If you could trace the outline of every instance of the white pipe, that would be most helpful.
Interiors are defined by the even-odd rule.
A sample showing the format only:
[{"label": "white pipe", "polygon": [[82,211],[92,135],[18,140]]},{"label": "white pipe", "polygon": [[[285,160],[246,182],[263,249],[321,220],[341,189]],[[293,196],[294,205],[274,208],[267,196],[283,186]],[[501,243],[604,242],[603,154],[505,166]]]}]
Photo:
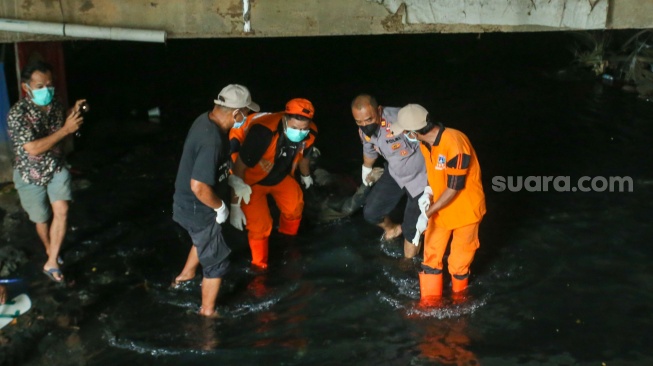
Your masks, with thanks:
[{"label": "white pipe", "polygon": [[73,37],[82,37],[116,40],[125,40],[149,42],[156,42],[163,43],[166,39],[166,31],[132,29],[112,27],[104,27],[68,24],[65,27],[65,35]]},{"label": "white pipe", "polygon": [[6,31],[31,33],[42,34],[59,35],[63,35],[63,24],[59,23],[50,23],[31,21],[31,22],[19,20],[5,19],[0,19],[0,30]]},{"label": "white pipe", "polygon": [[243,12],[244,26],[243,31],[246,32],[251,32],[250,15],[250,5],[249,0],[243,0]]},{"label": "white pipe", "polygon": [[166,41],[166,32],[158,30],[149,30],[109,27],[90,26],[84,25],[42,22],[5,19],[0,19],[0,31],[7,31],[40,34],[45,34],[86,38],[150,42],[157,42],[162,43]]}]

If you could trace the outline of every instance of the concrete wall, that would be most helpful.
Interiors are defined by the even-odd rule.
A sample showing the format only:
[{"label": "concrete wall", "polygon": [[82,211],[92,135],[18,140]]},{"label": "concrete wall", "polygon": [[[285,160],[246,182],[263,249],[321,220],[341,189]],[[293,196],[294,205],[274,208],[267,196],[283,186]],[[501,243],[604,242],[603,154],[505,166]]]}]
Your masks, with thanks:
[{"label": "concrete wall", "polygon": [[[570,29],[604,29],[653,28],[653,0],[251,0],[251,32],[243,32],[243,4],[240,0],[0,0],[0,18],[132,28],[166,30],[169,38],[270,37],[379,34],[398,33],[421,33],[543,31]],[[42,36],[23,33],[0,32],[0,42],[61,39],[55,36]]]}]

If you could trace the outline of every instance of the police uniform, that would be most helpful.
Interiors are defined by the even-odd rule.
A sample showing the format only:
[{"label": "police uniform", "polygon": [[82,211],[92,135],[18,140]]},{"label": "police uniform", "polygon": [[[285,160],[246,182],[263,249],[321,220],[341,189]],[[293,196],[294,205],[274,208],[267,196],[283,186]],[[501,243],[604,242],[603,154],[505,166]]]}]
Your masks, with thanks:
[{"label": "police uniform", "polygon": [[364,210],[364,219],[373,224],[380,224],[386,216],[390,215],[403,197],[407,198],[402,226],[403,237],[411,242],[416,232],[416,223],[420,213],[417,201],[423,192],[427,182],[426,172],[424,159],[419,150],[418,144],[408,141],[403,134],[394,135],[390,129],[391,125],[396,122],[399,108],[391,107],[384,107],[381,116],[381,126],[372,137],[368,137],[359,128],[359,133],[363,146],[363,153],[366,158],[376,159],[381,155],[386,161],[386,173],[373,186],[367,198]]}]

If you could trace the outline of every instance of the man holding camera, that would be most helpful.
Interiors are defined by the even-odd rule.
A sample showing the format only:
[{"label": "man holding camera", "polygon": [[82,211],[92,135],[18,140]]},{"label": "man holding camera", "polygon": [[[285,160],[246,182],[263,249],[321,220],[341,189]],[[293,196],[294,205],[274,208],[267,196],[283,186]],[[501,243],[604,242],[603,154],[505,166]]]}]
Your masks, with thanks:
[{"label": "man holding camera", "polygon": [[37,233],[44,245],[48,259],[44,265],[43,272],[54,282],[63,282],[64,278],[59,266],[61,262],[59,252],[66,233],[69,202],[71,198],[71,177],[66,165],[62,142],[68,136],[75,133],[83,122],[81,107],[86,100],[77,100],[74,109],[65,118],[63,106],[54,97],[52,69],[50,65],[39,60],[26,66],[21,75],[21,85],[26,97],[19,100],[10,110],[8,116],[8,130],[15,158],[13,164],[13,180],[20,199],[21,205],[28,214],[31,221],[35,223]]}]

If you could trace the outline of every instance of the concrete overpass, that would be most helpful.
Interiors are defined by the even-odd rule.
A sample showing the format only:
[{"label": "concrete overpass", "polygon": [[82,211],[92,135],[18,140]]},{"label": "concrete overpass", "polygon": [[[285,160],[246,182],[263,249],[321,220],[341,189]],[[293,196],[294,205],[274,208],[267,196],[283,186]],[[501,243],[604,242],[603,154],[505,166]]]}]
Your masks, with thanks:
[{"label": "concrete overpass", "polygon": [[[534,32],[581,30],[653,29],[653,0],[121,0],[0,0],[0,28],[18,23],[31,25],[35,22],[48,24],[51,28],[65,31],[78,25],[90,28],[138,30],[150,30],[165,34],[161,39],[218,38],[254,38],[279,37],[437,33]],[[92,35],[71,36],[72,32],[68,30],[63,37],[54,33],[4,31],[0,30],[0,44],[35,41],[67,41],[83,39],[93,39]],[[0,183],[11,179],[10,156],[6,136],[0,133]]]},{"label": "concrete overpass", "polygon": [[[529,32],[534,31],[625,29],[653,28],[653,0],[253,0],[1,0],[0,5],[0,18],[6,19],[96,26],[158,30],[164,31],[169,38],[275,37],[431,33]],[[0,43],[32,41],[77,39],[69,37],[0,31]]]}]

